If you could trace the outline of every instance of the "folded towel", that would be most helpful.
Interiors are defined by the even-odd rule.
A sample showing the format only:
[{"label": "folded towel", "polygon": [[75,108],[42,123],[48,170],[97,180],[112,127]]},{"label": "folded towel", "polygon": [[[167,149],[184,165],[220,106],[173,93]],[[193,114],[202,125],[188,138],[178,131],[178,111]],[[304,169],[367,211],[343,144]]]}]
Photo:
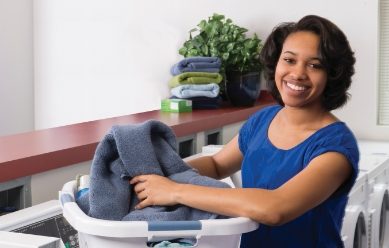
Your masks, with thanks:
[{"label": "folded towel", "polygon": [[148,244],[149,245],[148,247],[162,248],[163,247],[173,248],[184,247],[194,247],[195,243],[196,242],[185,242],[178,239],[179,240],[165,241]]},{"label": "folded towel", "polygon": [[[207,97],[196,97],[184,98],[187,100],[191,100],[192,102],[192,109],[216,109],[220,107],[221,105],[222,99],[219,95],[218,97],[211,97],[213,98]],[[172,96],[172,100],[173,99],[178,97]]]},{"label": "folded towel", "polygon": [[179,98],[200,97],[200,96],[207,97],[217,97],[219,94],[220,88],[217,84],[213,83],[209,84],[196,84],[180,85],[171,89],[171,94]]},{"label": "folded towel", "polygon": [[181,159],[176,151],[176,140],[173,131],[166,125],[158,121],[151,120],[142,124],[134,125],[114,126],[99,144],[97,148],[92,162],[89,191],[76,200],[81,209],[91,217],[109,220],[137,220],[141,221],[154,220],[195,220],[217,218],[221,216],[180,205],[167,207],[157,206],[149,207],[139,210],[133,209],[138,202],[137,197],[128,181],[133,177],[144,174],[154,174],[166,176],[177,182],[216,187],[229,187],[227,184],[207,177],[201,176]]},{"label": "folded towel", "polygon": [[221,65],[221,61],[220,58],[216,57],[190,57],[183,59],[176,64],[172,66],[171,70],[171,74],[174,76],[178,75],[185,72],[203,72],[218,73],[220,70]]},{"label": "folded towel", "polygon": [[179,85],[188,84],[202,84],[217,83],[217,84],[221,82],[223,78],[221,74],[217,73],[199,72],[186,72],[175,76],[169,81],[169,85],[171,88],[175,87]]}]

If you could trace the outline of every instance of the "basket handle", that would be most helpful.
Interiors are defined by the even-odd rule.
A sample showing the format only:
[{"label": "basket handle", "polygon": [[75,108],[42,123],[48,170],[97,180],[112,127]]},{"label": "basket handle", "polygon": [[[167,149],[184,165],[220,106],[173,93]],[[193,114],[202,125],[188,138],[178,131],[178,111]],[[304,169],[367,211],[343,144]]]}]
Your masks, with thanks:
[{"label": "basket handle", "polygon": [[68,193],[60,192],[60,202],[62,206],[63,207],[65,203],[72,202],[74,202],[74,199],[72,195]]},{"label": "basket handle", "polygon": [[194,230],[200,230],[202,229],[202,225],[200,221],[148,221],[148,231],[173,231]]}]

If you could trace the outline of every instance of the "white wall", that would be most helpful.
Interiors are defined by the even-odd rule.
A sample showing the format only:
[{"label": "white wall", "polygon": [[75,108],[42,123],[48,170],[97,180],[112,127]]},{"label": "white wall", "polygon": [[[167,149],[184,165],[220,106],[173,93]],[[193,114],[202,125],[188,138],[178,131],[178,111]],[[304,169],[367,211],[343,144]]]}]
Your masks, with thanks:
[{"label": "white wall", "polygon": [[0,136],[29,131],[33,130],[34,126],[34,121],[33,117],[34,113],[33,87],[32,44],[32,0],[0,0],[0,121]]},{"label": "white wall", "polygon": [[346,29],[345,30],[349,38],[356,55],[357,62],[355,68],[356,73],[354,77],[352,88],[350,92],[352,96],[345,108],[333,112],[349,125],[359,139],[378,140],[389,141],[389,126],[379,126],[376,124],[378,119],[377,115],[378,103],[378,39],[379,35],[378,31],[378,0],[372,1],[349,1],[358,6],[355,10],[354,6],[347,11],[347,14],[343,15]]},{"label": "white wall", "polygon": [[376,126],[377,90],[377,36],[378,0],[343,0],[313,1],[303,0],[292,2],[285,0],[264,1],[250,0],[224,0],[222,5],[219,1],[201,0],[171,0],[167,1],[147,0],[142,1],[120,0],[33,0],[34,20],[34,42],[35,90],[32,89],[32,43],[30,39],[32,32],[30,0],[0,0],[0,113],[2,117],[0,128],[0,135],[31,129],[33,120],[33,96],[35,92],[35,124],[38,129],[154,109],[159,108],[159,100],[169,94],[166,84],[170,77],[169,72],[170,66],[181,58],[177,51],[187,36],[187,32],[201,20],[217,12],[232,18],[235,22],[264,38],[268,35],[274,25],[282,21],[295,21],[307,14],[317,14],[331,19],[345,31],[357,56],[356,73],[351,91],[352,99],[346,107],[334,113],[342,119],[354,130],[358,138],[366,139],[389,140],[389,129]]},{"label": "white wall", "polygon": [[179,20],[168,12],[158,10],[151,1],[134,1],[56,0],[39,0],[34,2],[35,6],[35,64],[36,128],[44,128],[78,122],[128,114],[159,108],[161,97],[167,95],[168,65],[177,59],[176,49],[182,35]]},{"label": "white wall", "polygon": [[389,139],[389,128],[380,128],[375,125],[376,120],[377,78],[377,6],[378,0],[314,1],[303,0],[291,3],[287,0],[264,1],[250,0],[224,0],[222,5],[219,1],[199,0],[182,1],[178,0],[161,1],[153,0],[136,1],[120,0],[113,1],[105,0],[36,0],[35,5],[35,96],[36,128],[43,128],[100,118],[129,114],[140,111],[157,109],[161,98],[168,96],[167,82],[170,78],[169,67],[180,58],[177,51],[188,35],[188,31],[200,21],[215,12],[224,14],[264,39],[274,26],[283,21],[295,21],[307,14],[317,14],[329,18],[342,28],[349,38],[357,57],[356,72],[351,91],[352,99],[345,109],[335,112],[340,118],[347,122],[359,138],[382,139]]}]

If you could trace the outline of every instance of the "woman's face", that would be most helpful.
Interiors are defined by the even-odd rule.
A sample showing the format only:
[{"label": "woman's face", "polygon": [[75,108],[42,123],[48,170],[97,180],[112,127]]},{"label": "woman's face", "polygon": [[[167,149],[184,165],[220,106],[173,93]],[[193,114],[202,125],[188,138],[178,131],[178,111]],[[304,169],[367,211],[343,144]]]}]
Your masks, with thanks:
[{"label": "woman's face", "polygon": [[276,67],[275,76],[275,80],[277,88],[285,105],[285,106],[296,107],[321,107],[321,96],[324,90],[327,80],[327,74],[321,62],[319,52],[319,36],[311,32],[305,31],[300,31],[291,34],[286,38]]}]

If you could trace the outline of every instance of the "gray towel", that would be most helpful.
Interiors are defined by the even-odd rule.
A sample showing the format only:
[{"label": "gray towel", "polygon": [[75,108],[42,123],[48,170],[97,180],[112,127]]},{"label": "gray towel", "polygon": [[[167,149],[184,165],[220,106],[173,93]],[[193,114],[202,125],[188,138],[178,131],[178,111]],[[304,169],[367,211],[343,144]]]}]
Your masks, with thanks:
[{"label": "gray towel", "polygon": [[214,214],[180,205],[167,207],[159,206],[148,207],[140,210],[135,210],[134,206],[139,202],[128,180],[135,176],[146,174],[155,174],[168,177],[177,182],[216,187],[229,187],[226,183],[207,177],[201,176],[181,159],[176,151],[176,139],[170,127],[158,121],[151,120],[142,124],[134,125],[114,126],[99,144],[96,150],[92,163],[90,175],[90,191],[79,198],[77,202],[81,209],[91,217],[109,220],[138,220],[142,221],[163,220],[194,220],[218,218],[223,217]]}]

